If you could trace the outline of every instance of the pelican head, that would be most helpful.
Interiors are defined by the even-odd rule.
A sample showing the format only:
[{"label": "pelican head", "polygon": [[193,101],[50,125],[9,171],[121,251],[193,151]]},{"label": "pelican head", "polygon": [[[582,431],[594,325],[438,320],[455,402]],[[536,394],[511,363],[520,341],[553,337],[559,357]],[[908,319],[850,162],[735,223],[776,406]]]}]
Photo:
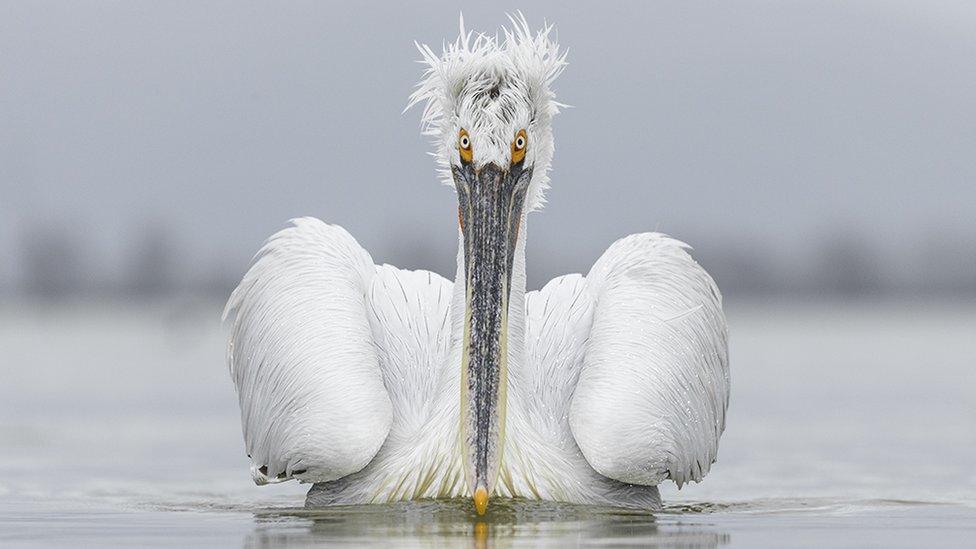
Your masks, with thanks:
[{"label": "pelican head", "polygon": [[432,137],[443,180],[455,188],[458,199],[458,216],[465,287],[465,308],[461,357],[461,441],[466,481],[479,515],[484,513],[497,479],[504,438],[507,378],[509,301],[514,259],[525,213],[542,207],[553,150],[551,119],[560,109],[549,87],[565,66],[565,56],[550,37],[551,25],[534,34],[519,14],[501,37],[466,32],[462,20],[459,38],[438,56],[427,46],[419,46],[428,69],[409,103],[425,102],[422,125],[423,133]]}]

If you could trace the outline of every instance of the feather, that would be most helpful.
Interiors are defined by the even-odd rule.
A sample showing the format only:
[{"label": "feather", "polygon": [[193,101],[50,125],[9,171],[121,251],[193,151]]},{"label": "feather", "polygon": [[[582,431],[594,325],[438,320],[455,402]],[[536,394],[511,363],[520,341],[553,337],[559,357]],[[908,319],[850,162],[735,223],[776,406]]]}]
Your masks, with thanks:
[{"label": "feather", "polygon": [[724,429],[730,382],[727,345],[727,332],[720,293],[709,275],[688,255],[685,244],[658,233],[642,233],[622,238],[606,251],[587,276],[587,289],[595,304],[594,319],[569,419],[576,441],[594,469],[607,476],[628,483],[655,484],[670,478],[679,486],[688,481],[700,481],[716,459],[719,439]]},{"label": "feather", "polygon": [[[450,166],[457,163],[457,133],[462,127],[472,134],[477,161],[494,162],[505,165],[512,138],[519,129],[526,129],[530,136],[527,163],[535,166],[525,206],[529,212],[544,206],[544,195],[549,183],[548,167],[554,150],[550,124],[562,105],[556,101],[551,86],[566,66],[566,52],[561,52],[553,36],[554,26],[546,25],[533,35],[522,13],[509,16],[512,28],[503,28],[502,38],[465,30],[462,17],[458,38],[445,46],[439,56],[428,45],[416,44],[426,69],[405,110],[422,103],[421,132],[431,138],[440,176],[445,185],[454,187]],[[492,88],[500,91],[496,99],[489,98]]]}]

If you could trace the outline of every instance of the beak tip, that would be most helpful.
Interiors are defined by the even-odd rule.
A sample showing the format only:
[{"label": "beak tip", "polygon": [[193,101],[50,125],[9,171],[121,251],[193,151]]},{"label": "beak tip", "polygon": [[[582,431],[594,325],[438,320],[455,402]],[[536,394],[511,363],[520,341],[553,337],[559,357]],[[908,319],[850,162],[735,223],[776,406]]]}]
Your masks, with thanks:
[{"label": "beak tip", "polygon": [[484,486],[478,486],[474,493],[473,498],[476,512],[480,516],[482,516],[486,513],[488,504],[488,492]]}]

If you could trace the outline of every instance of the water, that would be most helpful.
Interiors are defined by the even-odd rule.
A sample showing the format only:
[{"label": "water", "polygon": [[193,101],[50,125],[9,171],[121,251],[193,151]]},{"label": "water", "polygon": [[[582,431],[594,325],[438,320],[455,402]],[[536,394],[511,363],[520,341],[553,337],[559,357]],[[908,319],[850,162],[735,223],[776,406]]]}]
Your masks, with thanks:
[{"label": "water", "polygon": [[224,546],[271,547],[393,542],[397,545],[494,547],[590,545],[767,546],[800,545],[867,546],[968,545],[976,534],[976,303],[833,303],[729,304],[732,333],[733,393],[727,429],[716,465],[704,483],[678,489],[662,484],[665,512],[652,514],[526,501],[493,500],[487,517],[475,517],[468,501],[426,502],[309,511],[301,508],[306,487],[292,483],[258,488],[251,483],[241,441],[235,396],[222,359],[224,334],[217,323],[219,304],[171,303],[52,306],[7,303],[0,311],[0,546]]}]

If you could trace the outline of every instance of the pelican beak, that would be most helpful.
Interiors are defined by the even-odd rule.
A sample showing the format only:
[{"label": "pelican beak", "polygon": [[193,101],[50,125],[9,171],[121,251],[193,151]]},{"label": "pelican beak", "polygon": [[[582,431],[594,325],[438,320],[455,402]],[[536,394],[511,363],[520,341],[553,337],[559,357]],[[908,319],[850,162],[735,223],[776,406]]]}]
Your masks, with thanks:
[{"label": "pelican beak", "polygon": [[519,163],[504,171],[492,163],[476,169],[470,162],[453,168],[459,203],[459,216],[463,240],[466,289],[466,307],[464,321],[461,382],[461,441],[466,481],[479,515],[484,514],[497,479],[504,440],[507,375],[507,338],[509,293],[514,255],[531,170]]}]

